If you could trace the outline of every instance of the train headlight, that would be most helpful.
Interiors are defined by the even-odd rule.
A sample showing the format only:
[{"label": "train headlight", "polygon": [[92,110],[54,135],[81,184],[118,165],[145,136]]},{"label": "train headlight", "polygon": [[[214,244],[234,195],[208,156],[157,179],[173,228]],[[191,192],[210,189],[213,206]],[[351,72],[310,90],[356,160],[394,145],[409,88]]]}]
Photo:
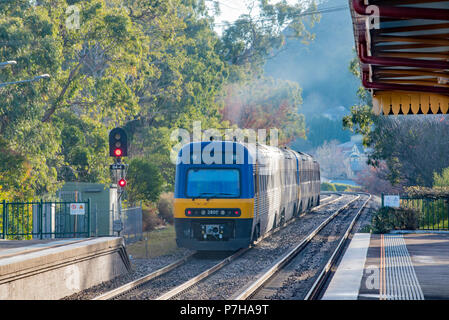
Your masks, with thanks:
[{"label": "train headlight", "polygon": [[206,210],[201,210],[201,215],[205,215],[206,214]]},{"label": "train headlight", "polygon": [[226,215],[226,211],[225,210],[221,210],[220,213],[222,216]]}]

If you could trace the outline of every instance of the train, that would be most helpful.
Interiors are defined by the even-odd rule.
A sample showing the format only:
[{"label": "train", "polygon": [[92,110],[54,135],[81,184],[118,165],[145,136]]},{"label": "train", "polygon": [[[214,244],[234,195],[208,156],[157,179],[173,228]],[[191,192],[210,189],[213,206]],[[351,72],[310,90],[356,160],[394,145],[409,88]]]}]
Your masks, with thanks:
[{"label": "train", "polygon": [[283,226],[290,219],[319,204],[320,200],[320,168],[318,163],[312,156],[286,148],[280,148],[257,143],[253,144],[230,141],[201,141],[189,143],[181,147],[177,157],[174,199],[174,221],[176,236],[176,242],[179,247],[200,251],[231,251],[250,246],[272,229]]}]

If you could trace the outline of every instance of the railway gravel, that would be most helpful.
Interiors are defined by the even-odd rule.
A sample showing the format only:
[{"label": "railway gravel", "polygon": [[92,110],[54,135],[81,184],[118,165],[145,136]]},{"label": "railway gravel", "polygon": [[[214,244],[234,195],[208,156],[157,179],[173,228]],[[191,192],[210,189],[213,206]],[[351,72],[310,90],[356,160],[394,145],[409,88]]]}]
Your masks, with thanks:
[{"label": "railway gravel", "polygon": [[[363,196],[358,200],[349,208],[341,213],[316,236],[312,240],[308,246],[301,252],[258,292],[254,295],[253,299],[297,300],[304,299],[306,295],[337,246],[341,238],[350,224],[360,206],[367,200],[367,196]],[[362,215],[370,215],[366,208]]]},{"label": "railway gravel", "polygon": [[253,248],[233,263],[225,267],[194,287],[184,293],[177,296],[176,299],[191,299],[195,300],[212,299],[228,299],[251,283],[285,253],[297,244],[337,209],[345,203],[354,198],[354,195],[345,195],[342,199],[320,209],[316,211],[309,212],[284,228],[260,242]]},{"label": "railway gravel", "polygon": [[[285,253],[297,244],[336,210],[356,196],[345,193],[341,199],[316,210],[308,212],[299,218],[260,242],[253,248],[234,261],[206,279],[180,294],[175,299],[206,300],[211,299],[229,299],[251,283]],[[154,279],[143,285],[116,298],[123,300],[141,300],[154,299],[166,292],[190,279],[216,264],[232,253],[209,253],[203,254],[197,254],[183,265],[168,273]],[[150,259],[132,259],[133,270],[131,273],[118,277],[113,280],[65,298],[75,300],[91,299],[161,268],[193,252],[189,250],[180,249],[173,254]],[[314,269],[325,260],[325,255],[307,253],[303,258],[304,265],[303,272],[298,273],[285,281],[285,284],[276,284],[281,290],[265,292],[265,296],[257,296],[258,299],[297,299],[301,296],[295,292],[299,290],[295,283],[299,281],[307,284],[309,279],[313,279],[315,273]],[[317,246],[315,250],[329,251],[339,237],[333,235],[344,229],[344,222],[338,223],[332,223],[324,229],[332,229],[328,236],[319,235],[310,246]],[[344,214],[353,210],[341,212],[342,217],[336,218],[336,221],[350,221],[351,214]],[[357,226],[364,225],[371,220],[368,214],[363,214]],[[336,194],[323,197],[322,204],[339,197]],[[361,200],[355,202],[361,205]]]},{"label": "railway gravel", "polygon": [[132,268],[132,272],[125,274],[107,282],[102,283],[98,285],[64,298],[64,300],[89,300],[102,294],[139,278],[174,262],[192,253],[193,251],[185,249],[180,249],[172,254],[157,257],[150,259],[131,259]]},{"label": "railway gravel", "polygon": [[114,299],[115,300],[151,300],[156,298],[175,287],[178,286],[208,269],[220,262],[231,254],[228,252],[200,252],[195,254],[193,258],[177,268],[152,280],[145,284]]}]

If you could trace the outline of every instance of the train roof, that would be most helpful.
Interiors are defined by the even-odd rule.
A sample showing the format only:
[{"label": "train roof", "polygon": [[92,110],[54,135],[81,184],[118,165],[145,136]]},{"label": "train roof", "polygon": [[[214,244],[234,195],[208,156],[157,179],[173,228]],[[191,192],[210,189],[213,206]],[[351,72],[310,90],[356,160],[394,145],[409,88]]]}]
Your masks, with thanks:
[{"label": "train roof", "polygon": [[198,147],[195,148],[196,145],[200,145],[200,151],[207,146],[212,149],[213,148],[216,150],[223,150],[224,153],[228,150],[234,150],[234,145],[244,148],[240,150],[247,150],[249,156],[253,159],[263,156],[264,157],[277,158],[275,157],[292,158],[296,158],[307,161],[311,161],[314,160],[312,156],[303,152],[295,151],[287,147],[275,147],[263,144],[257,143],[244,143],[236,141],[199,141],[197,142],[191,142],[186,144],[182,147],[178,156],[180,156],[181,152],[191,152],[191,148],[194,153]]}]

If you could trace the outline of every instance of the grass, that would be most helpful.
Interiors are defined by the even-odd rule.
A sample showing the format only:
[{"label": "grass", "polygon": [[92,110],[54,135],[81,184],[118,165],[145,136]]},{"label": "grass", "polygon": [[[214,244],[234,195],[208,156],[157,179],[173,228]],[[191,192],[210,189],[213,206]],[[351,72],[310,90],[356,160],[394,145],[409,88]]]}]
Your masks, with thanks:
[{"label": "grass", "polygon": [[127,246],[127,251],[129,255],[136,259],[143,258],[152,258],[176,252],[178,248],[175,241],[175,230],[173,225],[168,225],[164,228],[148,232],[144,232],[143,236],[144,240],[136,242]]}]

